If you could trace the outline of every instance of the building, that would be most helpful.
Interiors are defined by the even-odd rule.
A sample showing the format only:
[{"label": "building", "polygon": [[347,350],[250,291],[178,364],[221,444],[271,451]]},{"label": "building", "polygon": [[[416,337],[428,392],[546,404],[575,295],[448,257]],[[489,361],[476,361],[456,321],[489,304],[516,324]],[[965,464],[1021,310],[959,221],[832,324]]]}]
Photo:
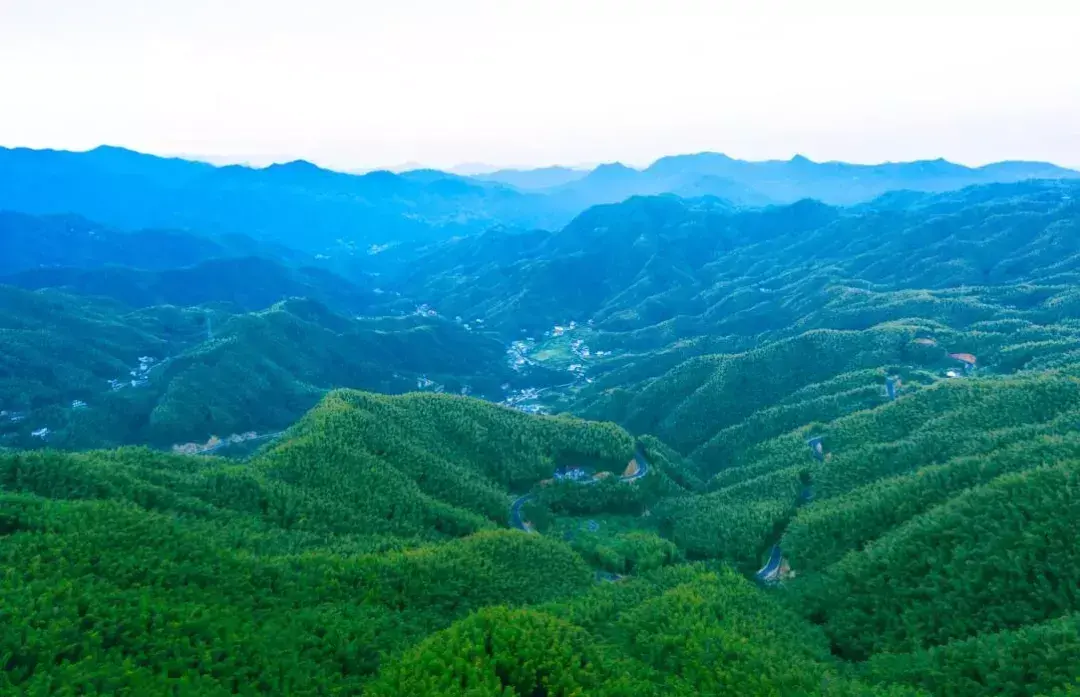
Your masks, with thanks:
[{"label": "building", "polygon": [[554,478],[559,481],[580,481],[589,477],[585,470],[579,467],[562,467],[555,471]]}]

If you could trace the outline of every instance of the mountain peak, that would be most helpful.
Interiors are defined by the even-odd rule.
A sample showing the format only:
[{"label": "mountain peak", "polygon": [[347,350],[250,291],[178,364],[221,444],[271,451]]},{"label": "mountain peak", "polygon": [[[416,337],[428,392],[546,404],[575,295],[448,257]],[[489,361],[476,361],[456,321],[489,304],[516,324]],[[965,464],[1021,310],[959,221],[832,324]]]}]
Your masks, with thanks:
[{"label": "mountain peak", "polygon": [[106,154],[144,156],[143,154],[124,147],[102,144],[88,151],[88,152],[98,154]]},{"label": "mountain peak", "polygon": [[612,163],[607,163],[597,166],[594,170],[594,172],[602,171],[607,172],[609,171],[614,172],[623,171],[621,172],[632,171],[637,171],[632,168],[620,162],[614,162]]},{"label": "mountain peak", "polygon": [[270,165],[266,168],[269,171],[311,172],[320,171],[324,171],[320,167],[309,161],[301,159],[298,159],[284,163],[277,163]]},{"label": "mountain peak", "polygon": [[604,179],[621,178],[625,178],[639,174],[639,171],[623,164],[619,162],[600,164],[589,174],[589,178],[599,178]]},{"label": "mountain peak", "polygon": [[690,173],[700,175],[710,174],[720,176],[729,176],[734,168],[741,162],[723,153],[709,152],[701,152],[696,154],[677,155],[662,157],[651,164],[645,171],[652,174],[664,176],[680,175]]}]

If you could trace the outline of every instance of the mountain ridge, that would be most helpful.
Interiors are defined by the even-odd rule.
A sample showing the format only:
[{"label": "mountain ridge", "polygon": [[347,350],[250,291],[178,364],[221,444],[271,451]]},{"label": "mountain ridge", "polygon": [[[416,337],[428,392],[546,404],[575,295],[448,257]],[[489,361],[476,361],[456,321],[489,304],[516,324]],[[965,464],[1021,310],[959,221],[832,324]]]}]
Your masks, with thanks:
[{"label": "mountain ridge", "polygon": [[[346,247],[436,241],[497,226],[558,229],[592,205],[618,202],[637,195],[716,196],[745,208],[812,198],[838,206],[865,202],[897,189],[938,192],[993,182],[1012,182],[1036,177],[1077,178],[1080,173],[1045,163],[1005,162],[972,169],[940,160],[872,165],[816,163],[800,156],[786,161],[747,162],[716,153],[668,156],[641,170],[614,163],[581,172],[546,169],[503,176],[504,182],[485,174],[473,178],[431,169],[399,173],[377,171],[359,175],[329,170],[302,160],[256,168],[240,165],[222,166],[143,154],[128,149],[104,146],[83,152],[0,148],[0,208],[35,214],[77,214],[118,228],[175,228],[207,234],[240,234],[324,255]],[[549,177],[543,188],[516,188],[511,180]]]},{"label": "mountain ridge", "polygon": [[[332,264],[326,253],[280,257],[264,242],[189,233],[125,233],[74,218],[8,218],[15,276],[0,276],[0,591],[6,622],[0,625],[0,694],[52,694],[60,685],[89,694],[421,694],[436,697],[580,694],[615,697],[828,695],[832,697],[1061,697],[1080,676],[1080,557],[1075,544],[1080,508],[1080,181],[1062,179],[983,184],[942,192],[895,190],[850,207],[808,198],[759,206],[665,192],[587,208],[558,230],[484,225],[384,244],[334,243],[347,264]],[[271,191],[329,192],[353,180],[295,162],[270,172],[226,171],[230,187],[277,180]],[[460,197],[463,180],[424,169],[401,177],[377,172],[385,197],[421,188]],[[601,169],[594,179],[636,183],[648,175],[621,166]],[[709,173],[708,187],[754,193],[734,179]],[[128,171],[146,165],[138,156],[106,151]],[[820,173],[820,164],[796,158],[776,166]],[[951,164],[929,161],[918,170],[953,177]]]}]

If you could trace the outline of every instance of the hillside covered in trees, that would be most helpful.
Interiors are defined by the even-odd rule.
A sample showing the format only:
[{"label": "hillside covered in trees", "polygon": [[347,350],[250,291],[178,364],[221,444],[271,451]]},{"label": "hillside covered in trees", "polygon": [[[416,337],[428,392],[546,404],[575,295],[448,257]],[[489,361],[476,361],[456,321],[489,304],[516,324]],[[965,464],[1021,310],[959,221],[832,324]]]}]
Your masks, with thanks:
[{"label": "hillside covered in trees", "polygon": [[[168,445],[239,433],[277,431],[291,424],[331,388],[347,386],[397,393],[418,389],[500,395],[522,378],[505,364],[503,346],[496,338],[440,318],[410,316],[346,317],[315,300],[292,297],[255,312],[242,312],[233,304],[217,303],[194,307],[164,305],[135,309],[115,302],[48,289],[33,292],[0,285],[0,331],[5,347],[0,363],[0,446],[84,448],[126,444]],[[537,368],[533,376],[541,381],[549,371]]]},{"label": "hillside covered in trees", "polygon": [[[755,208],[713,198],[644,197],[589,209],[558,231],[495,229],[447,240],[406,242],[333,268],[312,257],[229,247],[215,236],[172,265],[97,247],[10,267],[0,291],[0,652],[0,694],[535,695],[920,695],[1069,695],[1080,679],[1080,185],[1067,181],[1027,181],[936,193],[896,192],[847,208],[811,201]],[[245,432],[273,435],[241,453],[170,445]]]}]

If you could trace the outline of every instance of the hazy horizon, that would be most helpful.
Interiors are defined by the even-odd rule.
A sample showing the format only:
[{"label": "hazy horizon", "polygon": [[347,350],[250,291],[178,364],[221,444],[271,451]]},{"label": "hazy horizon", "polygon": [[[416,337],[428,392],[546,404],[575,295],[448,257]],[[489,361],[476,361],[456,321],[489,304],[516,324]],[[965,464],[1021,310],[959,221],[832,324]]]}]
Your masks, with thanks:
[{"label": "hazy horizon", "polygon": [[819,162],[834,160],[859,163],[944,159],[971,166],[1006,160],[1039,160],[1080,169],[1080,42],[1080,8],[1050,0],[1027,2],[1025,17],[1004,13],[1014,3],[949,0],[908,2],[893,16],[876,15],[850,0],[827,0],[806,16],[793,0],[758,3],[754,15],[732,12],[739,3],[698,0],[504,3],[491,0],[369,2],[256,0],[164,0],[150,9],[138,0],[102,0],[91,7],[75,0],[3,0],[0,15],[0,99],[0,145],[85,150],[104,143],[155,154],[258,164],[303,159],[340,171],[365,171],[411,163],[444,170],[478,162],[501,169],[618,161],[639,168],[664,155],[713,151],[748,160],[785,160],[797,153]]},{"label": "hazy horizon", "polygon": [[[636,163],[620,160],[608,162],[578,163],[569,164],[553,163],[530,165],[498,165],[487,163],[466,162],[448,167],[437,167],[417,162],[410,162],[365,168],[343,168],[325,164],[304,157],[282,156],[259,156],[253,157],[218,155],[203,155],[192,153],[154,153],[114,144],[103,144],[86,149],[40,148],[0,143],[0,148],[18,149],[25,148],[42,151],[49,150],[84,153],[103,147],[123,148],[147,155],[165,158],[173,158],[209,164],[218,167],[237,165],[258,169],[299,161],[307,161],[323,169],[344,173],[360,175],[380,171],[387,171],[395,173],[431,169],[464,176],[480,176],[502,171],[525,171],[549,168],[560,168],[588,172],[600,166],[616,164],[643,170],[664,157],[710,154],[720,154],[748,162],[789,161],[795,157],[806,157],[799,152],[787,157],[758,160],[736,157],[730,154],[709,150],[689,153],[671,153],[649,161]],[[886,160],[871,162],[855,162],[847,160],[818,160],[806,158],[817,164],[839,163],[862,165],[898,164],[916,162],[916,160]],[[972,164],[959,162],[945,158],[927,158],[919,161],[928,161],[940,159],[972,168],[1004,162],[1000,160]],[[1025,158],[1011,161],[1041,162],[1062,167],[1080,172],[1080,167],[1073,167],[1049,160],[1036,160]]]}]

